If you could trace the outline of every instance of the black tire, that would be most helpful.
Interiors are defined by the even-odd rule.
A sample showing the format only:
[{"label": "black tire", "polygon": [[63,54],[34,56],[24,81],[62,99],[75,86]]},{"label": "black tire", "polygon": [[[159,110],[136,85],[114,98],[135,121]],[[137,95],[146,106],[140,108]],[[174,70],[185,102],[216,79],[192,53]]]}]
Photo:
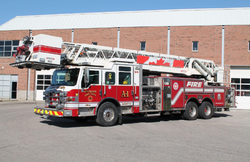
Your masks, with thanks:
[{"label": "black tire", "polygon": [[197,104],[193,102],[189,102],[186,106],[186,108],[183,114],[183,118],[187,120],[196,120],[198,116],[198,108]]},{"label": "black tire", "polygon": [[102,126],[112,126],[116,124],[118,119],[118,112],[117,108],[114,104],[110,102],[105,102],[107,103],[102,104],[98,110],[97,115],[96,121],[97,123],[98,124]]},{"label": "black tire", "polygon": [[199,117],[203,119],[208,119],[212,118],[212,117],[214,114],[214,109],[211,103],[206,101],[202,103],[199,107]]}]

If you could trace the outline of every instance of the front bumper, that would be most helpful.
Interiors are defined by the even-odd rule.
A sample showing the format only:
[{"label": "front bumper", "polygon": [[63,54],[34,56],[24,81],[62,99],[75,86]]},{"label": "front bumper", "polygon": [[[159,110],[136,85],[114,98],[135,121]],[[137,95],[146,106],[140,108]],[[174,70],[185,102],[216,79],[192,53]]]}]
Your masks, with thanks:
[{"label": "front bumper", "polygon": [[72,116],[72,111],[70,110],[58,110],[47,108],[39,108],[35,107],[34,109],[34,113],[38,115],[54,116],[59,117],[67,117]]}]

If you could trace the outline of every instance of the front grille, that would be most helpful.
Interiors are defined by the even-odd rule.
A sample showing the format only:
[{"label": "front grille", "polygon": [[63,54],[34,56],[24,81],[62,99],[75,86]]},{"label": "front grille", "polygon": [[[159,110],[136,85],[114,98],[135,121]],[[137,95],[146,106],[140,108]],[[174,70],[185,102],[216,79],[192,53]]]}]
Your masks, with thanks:
[{"label": "front grille", "polygon": [[61,92],[53,92],[49,93],[46,93],[45,96],[45,102],[47,107],[50,108],[56,108],[57,105],[60,104],[60,100],[59,93]]}]

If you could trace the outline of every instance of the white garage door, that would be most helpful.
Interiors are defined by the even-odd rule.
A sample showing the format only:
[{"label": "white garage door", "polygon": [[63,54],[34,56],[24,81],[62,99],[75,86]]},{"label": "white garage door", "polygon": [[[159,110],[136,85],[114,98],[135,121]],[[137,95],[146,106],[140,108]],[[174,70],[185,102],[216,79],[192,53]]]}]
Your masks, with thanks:
[{"label": "white garage door", "polygon": [[17,86],[18,76],[16,75],[0,75],[0,99],[16,99],[17,97]]},{"label": "white garage door", "polygon": [[36,74],[36,100],[43,100],[43,93],[47,87],[49,87],[51,83],[53,71],[55,70],[40,70],[42,71],[37,71]]},{"label": "white garage door", "polygon": [[231,85],[234,85],[236,88],[236,96],[237,108],[250,108],[250,67],[231,67],[230,74],[231,81]]},{"label": "white garage door", "polygon": [[10,93],[11,79],[11,75],[0,75],[0,98],[5,99],[9,99],[10,97]]}]

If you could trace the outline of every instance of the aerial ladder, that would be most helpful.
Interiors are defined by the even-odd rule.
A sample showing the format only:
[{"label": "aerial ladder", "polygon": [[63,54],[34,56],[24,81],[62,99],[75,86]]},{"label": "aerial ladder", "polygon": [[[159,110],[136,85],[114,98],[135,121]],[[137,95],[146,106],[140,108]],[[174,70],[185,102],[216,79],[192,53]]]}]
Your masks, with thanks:
[{"label": "aerial ladder", "polygon": [[165,54],[142,51],[96,45],[64,42],[63,43],[62,38],[41,34],[35,36],[23,38],[17,50],[16,59],[15,63],[10,64],[11,66],[21,68],[29,68],[38,70],[55,69],[69,65],[84,66],[95,66],[107,68],[112,66],[115,63],[119,63],[142,64],[143,70],[146,71],[170,74],[177,76],[199,78],[204,78],[207,83],[223,83],[223,69],[216,66],[213,61],[203,59],[191,58]]}]

